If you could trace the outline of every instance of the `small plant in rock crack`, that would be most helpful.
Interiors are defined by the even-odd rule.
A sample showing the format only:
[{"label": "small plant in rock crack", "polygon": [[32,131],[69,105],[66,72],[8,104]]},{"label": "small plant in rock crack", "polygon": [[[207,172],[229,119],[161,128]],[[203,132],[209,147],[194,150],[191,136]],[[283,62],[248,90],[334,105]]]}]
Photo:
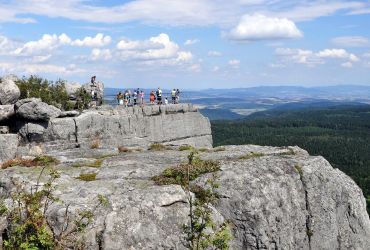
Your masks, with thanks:
[{"label": "small plant in rock crack", "polygon": [[12,180],[15,190],[10,197],[10,204],[5,204],[5,201],[0,202],[0,216],[6,217],[7,224],[3,233],[3,249],[7,250],[14,249],[29,249],[33,250],[42,249],[83,249],[83,232],[92,221],[96,209],[101,205],[107,205],[108,201],[102,196],[98,196],[98,204],[92,210],[87,210],[79,211],[72,221],[69,209],[69,205],[66,206],[63,221],[61,228],[52,227],[48,221],[47,216],[50,206],[54,203],[62,203],[54,194],[55,188],[54,181],[61,176],[59,172],[51,168],[47,181],[43,184],[39,183],[46,168],[45,166],[40,173],[35,186],[27,187],[25,182],[20,183]]},{"label": "small plant in rock crack", "polygon": [[[229,225],[225,222],[220,225],[217,225],[212,218],[212,206],[217,200],[219,196],[216,190],[219,186],[217,182],[218,178],[217,173],[212,173],[212,175],[207,181],[206,189],[196,186],[190,184],[190,176],[191,168],[197,153],[193,151],[188,155],[189,164],[188,165],[188,173],[186,179],[183,183],[182,187],[186,191],[189,207],[189,222],[183,226],[183,230],[186,236],[186,241],[185,246],[189,249],[195,250],[204,249],[229,249],[229,242],[232,238]],[[195,199],[191,193],[191,191],[196,194]]]}]

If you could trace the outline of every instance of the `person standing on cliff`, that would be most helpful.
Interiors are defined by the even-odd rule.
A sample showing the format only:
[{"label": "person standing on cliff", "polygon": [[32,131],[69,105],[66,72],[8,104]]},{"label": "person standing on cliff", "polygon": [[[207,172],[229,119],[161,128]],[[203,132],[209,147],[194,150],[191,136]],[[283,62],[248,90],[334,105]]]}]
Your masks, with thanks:
[{"label": "person standing on cliff", "polygon": [[140,93],[140,98],[141,102],[140,102],[143,107],[144,103],[144,92],[142,89]]},{"label": "person standing on cliff", "polygon": [[156,93],[157,97],[157,104],[160,105],[162,104],[162,91],[159,86]]},{"label": "person standing on cliff", "polygon": [[151,91],[150,94],[150,103],[153,104],[154,104],[155,98],[155,96],[154,91]]}]

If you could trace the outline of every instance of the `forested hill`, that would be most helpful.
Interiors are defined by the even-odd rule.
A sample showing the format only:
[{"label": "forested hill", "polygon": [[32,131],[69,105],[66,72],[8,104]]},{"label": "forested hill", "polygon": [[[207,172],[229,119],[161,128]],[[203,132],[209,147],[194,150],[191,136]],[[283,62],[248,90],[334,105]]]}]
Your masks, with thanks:
[{"label": "forested hill", "polygon": [[311,155],[323,155],[334,167],[338,168],[353,178],[362,189],[367,200],[368,213],[370,209],[370,105],[347,105],[334,107],[296,110],[271,110],[254,114],[242,121],[212,121],[212,127],[214,146],[234,144],[250,144],[280,146],[296,145],[307,150]]}]

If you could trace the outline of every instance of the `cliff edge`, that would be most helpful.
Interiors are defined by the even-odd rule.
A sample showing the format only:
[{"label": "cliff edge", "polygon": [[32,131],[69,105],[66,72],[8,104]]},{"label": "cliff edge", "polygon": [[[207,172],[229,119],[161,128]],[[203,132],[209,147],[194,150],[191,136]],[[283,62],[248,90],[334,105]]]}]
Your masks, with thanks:
[{"label": "cliff edge", "polygon": [[[201,159],[219,161],[219,199],[213,206],[214,212],[221,221],[229,221],[233,237],[230,245],[230,249],[367,249],[370,244],[370,224],[362,191],[350,178],[340,171],[332,168],[323,157],[308,155],[306,151],[296,147],[281,148],[246,145],[203,150],[200,154]],[[56,229],[62,221],[66,203],[72,213],[95,205],[97,194],[107,196],[109,203],[108,207],[97,211],[93,225],[86,233],[86,249],[185,249],[182,225],[188,221],[189,206],[186,194],[180,185],[170,185],[158,186],[153,182],[152,177],[160,174],[167,168],[187,161],[188,151],[181,151],[175,146],[159,151],[148,150],[119,153],[115,150],[79,148],[75,149],[50,151],[50,155],[56,157],[60,162],[56,167],[61,173],[61,177],[55,181],[57,185],[55,192],[64,203],[51,205],[47,218]],[[23,181],[31,186],[36,184],[40,168],[27,168],[14,166],[0,171],[0,196],[6,198],[15,190],[14,180]],[[89,181],[78,179],[81,173],[94,173],[97,177]],[[205,174],[193,181],[202,185],[210,174]],[[91,167],[91,163],[101,159],[99,166]]]}]

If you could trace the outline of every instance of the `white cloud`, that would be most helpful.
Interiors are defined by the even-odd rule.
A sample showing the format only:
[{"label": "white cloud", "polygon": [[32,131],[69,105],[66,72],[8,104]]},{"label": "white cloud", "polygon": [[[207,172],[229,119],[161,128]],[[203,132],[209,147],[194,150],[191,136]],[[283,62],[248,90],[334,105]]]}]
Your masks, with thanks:
[{"label": "white cloud", "polygon": [[16,63],[8,63],[0,62],[0,69],[3,73],[10,74],[8,73],[19,74],[36,74],[40,73],[45,74],[51,73],[52,74],[64,75],[77,74],[85,72],[85,70],[76,67],[76,65],[72,64],[71,64],[67,66],[68,67],[51,64],[43,64],[33,63],[25,64],[27,63],[22,64]]},{"label": "white cloud", "polygon": [[220,67],[218,66],[214,66],[212,69],[213,72],[218,72],[220,69]]},{"label": "white cloud", "polygon": [[332,40],[333,43],[339,46],[348,47],[366,47],[370,46],[370,42],[368,38],[360,36],[345,36],[341,37],[337,37],[333,39]]},{"label": "white cloud", "polygon": [[201,65],[199,64],[193,64],[189,66],[188,69],[189,71],[198,73],[201,72]]},{"label": "white cloud", "polygon": [[309,66],[313,66],[317,64],[322,64],[323,62],[322,60],[315,55],[313,51],[309,50],[298,49],[284,48],[278,48],[275,50],[275,54],[279,56],[285,61],[289,61],[300,64],[305,64]]},{"label": "white cloud", "polygon": [[211,25],[228,26],[235,24],[242,15],[256,12],[265,14],[271,16],[288,18],[292,20],[309,20],[323,16],[332,15],[339,11],[356,13],[369,11],[367,4],[363,2],[339,0],[332,1],[328,0],[297,1],[277,0],[200,0],[196,1],[182,0],[170,1],[172,0],[140,0],[124,1],[122,3],[111,6],[104,6],[95,4],[94,1],[78,0],[24,0],[20,1],[4,1],[0,3],[0,22],[20,22],[25,23],[37,21],[27,15],[47,16],[53,18],[65,18],[73,20],[78,20],[96,23],[126,23],[134,21],[153,24],[163,24],[175,26],[182,25],[190,25],[207,26]]},{"label": "white cloud", "polygon": [[303,36],[302,32],[300,31],[292,21],[285,18],[279,18],[267,17],[263,15],[257,14],[252,15],[244,15],[237,26],[231,30],[228,37],[233,40],[246,41],[268,40],[279,39],[286,39],[299,38]]},{"label": "white cloud", "polygon": [[349,52],[343,49],[326,49],[316,52],[309,50],[298,49],[284,48],[279,48],[275,50],[275,54],[281,58],[282,62],[291,62],[299,64],[304,64],[308,66],[313,66],[326,63],[325,59],[347,60],[341,64],[344,67],[349,67],[350,62],[352,67],[354,63],[360,60],[356,55]]},{"label": "white cloud", "polygon": [[346,63],[342,63],[341,66],[347,68],[352,68],[353,66],[352,62],[344,62]]},{"label": "white cloud", "polygon": [[82,40],[78,39],[72,42],[71,41],[71,45],[77,46],[96,47],[102,47],[107,45],[111,43],[112,40],[110,36],[105,36],[104,34],[100,33],[99,33],[94,37],[86,37]]},{"label": "white cloud", "polygon": [[208,51],[208,56],[213,57],[217,57],[222,56],[222,53],[218,51]]},{"label": "white cloud", "polygon": [[347,50],[341,49],[324,49],[326,50],[319,51],[317,54],[318,57],[325,58],[338,58],[347,59],[351,61],[351,62],[355,62],[359,61],[359,58],[355,55],[346,51]]},{"label": "white cloud", "polygon": [[240,64],[240,60],[234,59],[228,61],[228,65],[232,66],[231,67],[236,69],[239,68]]},{"label": "white cloud", "polygon": [[185,41],[184,45],[189,46],[189,45],[193,45],[199,42],[199,40],[197,39],[189,39]]},{"label": "white cloud", "polygon": [[71,42],[71,39],[64,33],[59,36],[55,34],[52,35],[48,34],[44,34],[41,39],[40,39],[36,41],[31,41],[26,43],[21,47],[20,47],[13,51],[15,55],[22,55],[26,56],[31,55],[43,53],[46,51],[51,51],[59,47],[59,46],[67,44]]},{"label": "white cloud", "polygon": [[103,49],[95,48],[91,51],[90,58],[90,59],[94,61],[101,60],[108,60],[112,58],[112,55],[110,50],[108,49]]},{"label": "white cloud", "polygon": [[143,41],[137,41],[123,40],[117,43],[118,54],[122,60],[138,60],[145,61],[148,63],[155,61],[164,64],[174,64],[188,62],[192,60],[193,56],[191,52],[187,51],[182,51],[178,44],[170,40],[169,36],[164,33],[159,34],[159,35]]}]

